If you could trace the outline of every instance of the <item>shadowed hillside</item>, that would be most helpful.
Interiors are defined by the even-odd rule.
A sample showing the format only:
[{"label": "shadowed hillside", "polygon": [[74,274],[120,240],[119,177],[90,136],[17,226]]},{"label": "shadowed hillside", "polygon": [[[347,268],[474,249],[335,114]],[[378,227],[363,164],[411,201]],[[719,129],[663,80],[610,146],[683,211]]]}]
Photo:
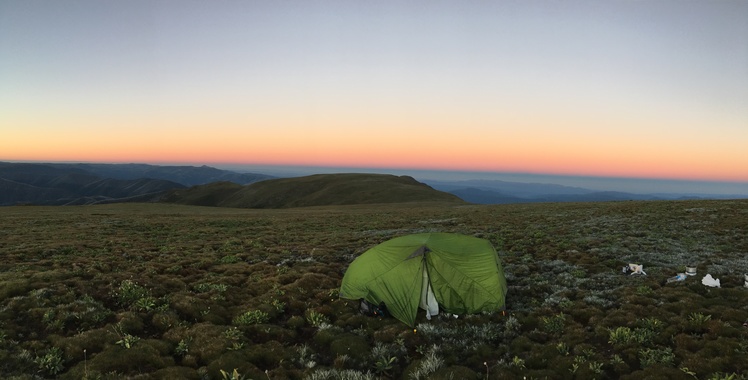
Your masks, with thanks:
[{"label": "shadowed hillside", "polygon": [[239,173],[215,168],[203,165],[199,167],[193,166],[167,166],[143,164],[103,164],[80,163],[76,164],[52,164],[52,166],[84,171],[101,177],[126,180],[146,178],[162,179],[178,183],[187,186],[192,186],[225,181],[241,184],[247,184],[271,178],[273,177],[268,175],[251,173]]},{"label": "shadowed hillside", "polygon": [[106,203],[131,200],[135,197],[142,201],[168,190],[185,186],[168,180],[143,178],[137,179],[121,179],[103,178],[80,169],[41,164],[5,163],[0,162],[0,206],[20,204],[59,205]]},{"label": "shadowed hillside", "polygon": [[232,182],[238,184],[247,184],[273,177],[261,174],[240,173],[203,166],[161,166],[142,164],[118,164],[16,163],[0,162],[0,206],[23,204],[48,205],[71,205],[124,202],[151,202],[161,198],[162,194],[169,190],[216,182]]},{"label": "shadowed hillside", "polygon": [[285,208],[330,205],[419,202],[455,202],[459,203],[464,202],[454,195],[438,191],[410,177],[378,174],[320,174],[303,177],[267,180],[244,186],[223,182],[172,191],[161,200],[165,202],[194,205],[245,208]]}]

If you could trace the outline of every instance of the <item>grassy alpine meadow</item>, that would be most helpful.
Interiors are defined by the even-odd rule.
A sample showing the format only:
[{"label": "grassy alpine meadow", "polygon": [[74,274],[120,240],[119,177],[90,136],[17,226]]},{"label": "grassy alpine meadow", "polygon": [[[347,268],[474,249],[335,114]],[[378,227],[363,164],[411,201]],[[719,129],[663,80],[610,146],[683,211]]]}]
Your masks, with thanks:
[{"label": "grassy alpine meadow", "polygon": [[[7,379],[436,379],[601,379],[606,378],[729,379],[748,378],[748,292],[743,279],[748,270],[748,200],[724,200],[497,205],[411,204],[324,207],[271,210],[233,209],[154,204],[0,208],[0,377]],[[436,317],[429,322],[420,314],[415,330],[392,318],[377,319],[359,314],[357,302],[339,299],[338,288],[349,262],[369,248],[393,237],[420,232],[456,232],[488,239],[500,253],[509,286],[506,311],[489,314]],[[689,266],[697,267],[697,274],[682,281],[666,282]],[[643,264],[646,275],[623,274],[621,269],[629,263]],[[721,288],[704,286],[700,281],[707,273],[721,280]]]}]

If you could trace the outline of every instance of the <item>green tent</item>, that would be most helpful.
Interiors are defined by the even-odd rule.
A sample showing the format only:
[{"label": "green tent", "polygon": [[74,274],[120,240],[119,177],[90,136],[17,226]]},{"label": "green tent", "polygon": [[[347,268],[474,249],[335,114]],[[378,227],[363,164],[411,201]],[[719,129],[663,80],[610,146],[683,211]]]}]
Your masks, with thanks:
[{"label": "green tent", "polygon": [[383,302],[393,316],[412,327],[415,323],[418,306],[426,310],[427,318],[438,313],[440,306],[446,313],[461,314],[501,310],[504,306],[507,287],[502,267],[495,249],[487,240],[465,235],[446,233],[423,233],[394,238],[371,248],[353,261],[347,270],[342,281],[340,292],[340,297],[354,300],[363,299],[375,305]]}]

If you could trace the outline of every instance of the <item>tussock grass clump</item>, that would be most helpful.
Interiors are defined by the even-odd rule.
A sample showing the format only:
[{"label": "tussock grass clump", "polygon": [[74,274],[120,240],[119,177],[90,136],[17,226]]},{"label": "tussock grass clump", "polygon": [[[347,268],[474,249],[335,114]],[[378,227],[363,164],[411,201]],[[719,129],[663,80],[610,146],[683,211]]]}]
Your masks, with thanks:
[{"label": "tussock grass clump", "polygon": [[673,366],[675,362],[675,356],[670,346],[665,348],[644,348],[639,351],[639,356],[642,367],[647,367],[652,365],[659,364],[667,366]]},{"label": "tussock grass clump", "polygon": [[464,350],[472,350],[481,345],[486,344],[494,344],[505,331],[498,323],[470,324],[453,323],[448,322],[426,323],[417,324],[417,331],[430,341],[441,346],[445,346],[458,347]]},{"label": "tussock grass clump", "polygon": [[315,310],[311,309],[305,313],[305,317],[308,324],[314,327],[320,327],[321,325],[329,323],[329,318],[325,315]]},{"label": "tussock grass clump", "polygon": [[38,356],[34,359],[34,363],[38,366],[40,372],[50,375],[54,376],[60,374],[64,369],[64,362],[62,352],[58,347],[54,347],[46,351],[45,355]]},{"label": "tussock grass clump", "polygon": [[249,310],[235,317],[232,322],[236,325],[247,325],[260,324],[265,323],[269,321],[269,315],[261,310]]},{"label": "tussock grass clump", "polygon": [[140,311],[152,311],[156,306],[156,298],[152,296],[150,290],[134,281],[129,279],[121,281],[112,294],[120,306]]},{"label": "tussock grass clump", "polygon": [[419,380],[420,379],[427,379],[446,364],[443,359],[438,353],[440,346],[434,345],[429,347],[422,358],[413,362],[406,370],[409,379]]},{"label": "tussock grass clump", "polygon": [[17,279],[13,280],[8,278],[9,274],[1,277],[7,277],[0,280],[0,299],[6,299],[25,294],[30,290],[30,285],[28,280],[22,279]]},{"label": "tussock grass clump", "polygon": [[308,380],[337,380],[341,379],[352,380],[373,380],[377,378],[374,374],[369,371],[365,372],[348,369],[319,369],[310,372],[310,374],[305,378]]}]

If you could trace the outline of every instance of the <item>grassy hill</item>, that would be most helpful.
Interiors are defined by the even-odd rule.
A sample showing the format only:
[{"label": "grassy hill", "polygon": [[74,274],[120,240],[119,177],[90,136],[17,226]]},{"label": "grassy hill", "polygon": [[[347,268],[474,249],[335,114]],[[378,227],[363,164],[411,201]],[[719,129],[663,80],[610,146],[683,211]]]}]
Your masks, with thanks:
[{"label": "grassy hill", "polygon": [[[0,209],[0,377],[10,379],[43,378],[76,379],[222,379],[221,370],[253,379],[397,378],[402,379],[505,379],[538,378],[561,379],[709,379],[746,378],[748,347],[748,289],[743,287],[743,275],[748,272],[748,200],[485,205],[406,203],[278,209],[247,209],[137,203],[66,207],[12,206]],[[487,239],[497,248],[508,280],[507,313],[434,317],[429,322],[421,311],[415,331],[395,319],[360,316],[356,303],[339,299],[337,289],[349,263],[368,248],[399,235],[435,231],[462,233]],[[687,266],[696,266],[698,275],[672,284],[666,281]],[[623,274],[620,268],[629,263],[643,263],[647,276]],[[705,287],[700,280],[707,273],[721,280],[722,288]]]},{"label": "grassy hill", "polygon": [[465,203],[456,196],[436,190],[410,177],[379,174],[321,174],[294,178],[272,179],[241,186],[226,182],[216,183],[172,191],[162,199],[163,202],[193,205],[246,208],[286,208],[316,206],[421,202],[438,202]]}]

